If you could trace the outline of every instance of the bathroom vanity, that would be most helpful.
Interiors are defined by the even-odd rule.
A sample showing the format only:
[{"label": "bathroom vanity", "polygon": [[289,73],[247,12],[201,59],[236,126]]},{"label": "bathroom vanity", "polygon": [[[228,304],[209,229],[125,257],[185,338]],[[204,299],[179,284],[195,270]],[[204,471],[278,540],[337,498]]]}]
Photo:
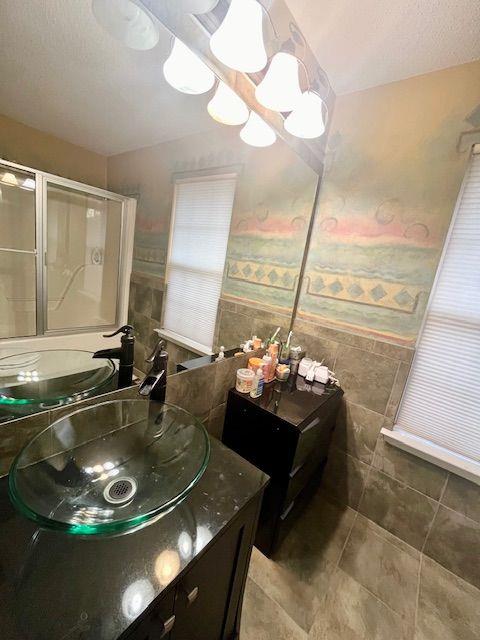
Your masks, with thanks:
[{"label": "bathroom vanity", "polygon": [[157,520],[138,530],[116,536],[80,536],[38,528],[15,511],[7,496],[7,478],[0,480],[0,509],[2,524],[0,528],[0,590],[1,598],[0,627],[2,640],[118,640],[155,640],[162,638],[173,640],[227,640],[238,638],[243,592],[263,492],[268,480],[266,475],[212,438],[210,461],[201,479],[184,500]]},{"label": "bathroom vanity", "polygon": [[309,384],[299,376],[284,383],[276,382],[266,385],[262,396],[255,399],[232,388],[229,393],[223,435],[224,443],[271,477],[271,481],[265,492],[255,541],[255,545],[267,556],[272,556],[288,531],[297,514],[309,499],[318,486],[326,463],[329,446],[343,392],[338,386],[317,383]]}]

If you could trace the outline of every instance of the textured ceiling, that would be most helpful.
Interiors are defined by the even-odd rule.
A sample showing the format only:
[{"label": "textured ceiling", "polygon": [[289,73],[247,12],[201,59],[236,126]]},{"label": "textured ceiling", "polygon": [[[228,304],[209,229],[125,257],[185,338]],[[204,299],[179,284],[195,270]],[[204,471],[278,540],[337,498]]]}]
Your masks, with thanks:
[{"label": "textured ceiling", "polygon": [[[103,154],[108,155],[211,129],[216,126],[205,111],[209,96],[184,96],[173,89],[163,80],[162,65],[170,49],[170,35],[164,30],[157,48],[144,52],[134,51],[113,40],[97,23],[91,11],[91,0],[0,0],[0,112],[26,124]],[[328,75],[336,92],[345,93],[393,81],[480,58],[480,0],[286,0],[299,25]]]},{"label": "textured ceiling", "polygon": [[480,0],[285,0],[321,65],[327,73],[336,94],[351,92],[471,61],[480,58]]},{"label": "textured ceiling", "polygon": [[172,88],[163,80],[162,65],[170,50],[171,36],[163,30],[158,46],[149,51],[134,51],[117,42],[98,25],[91,11],[91,0],[0,0],[0,112],[23,123],[100,153],[109,155],[210,129],[215,125],[206,112],[207,96],[185,96]]}]

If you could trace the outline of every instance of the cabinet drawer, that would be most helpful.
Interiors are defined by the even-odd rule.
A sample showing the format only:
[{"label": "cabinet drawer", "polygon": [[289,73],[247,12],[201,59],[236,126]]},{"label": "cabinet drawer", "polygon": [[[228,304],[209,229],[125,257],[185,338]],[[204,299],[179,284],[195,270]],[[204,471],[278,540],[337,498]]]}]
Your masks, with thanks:
[{"label": "cabinet drawer", "polygon": [[292,470],[302,465],[313,452],[319,461],[327,456],[332,431],[335,425],[335,421],[338,403],[331,401],[323,407],[321,411],[311,417],[299,435],[292,466]]},{"label": "cabinet drawer", "polygon": [[308,483],[317,470],[325,464],[326,459],[326,455],[317,455],[316,451],[313,451],[301,464],[294,468],[289,475],[289,479],[287,489],[285,501],[285,508],[293,500],[297,497],[297,496]]},{"label": "cabinet drawer", "polygon": [[290,426],[284,424],[274,416],[270,416],[260,409],[238,397],[231,395],[228,402],[222,438],[223,443],[273,478],[278,477],[285,478],[291,469],[291,457],[297,435]]}]

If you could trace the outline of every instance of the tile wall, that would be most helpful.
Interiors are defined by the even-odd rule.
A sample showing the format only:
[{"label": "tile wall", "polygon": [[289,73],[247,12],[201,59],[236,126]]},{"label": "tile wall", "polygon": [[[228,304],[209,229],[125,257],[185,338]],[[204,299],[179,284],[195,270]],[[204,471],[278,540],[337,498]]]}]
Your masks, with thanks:
[{"label": "tile wall", "polygon": [[330,458],[323,482],[324,492],[339,502],[349,506],[421,552],[429,556],[457,575],[480,588],[480,563],[472,562],[480,547],[480,487],[421,459],[386,443],[380,433],[381,426],[391,427],[407,377],[413,350],[342,332],[335,331],[300,321],[296,323],[296,338],[308,347],[309,352],[317,357],[325,357],[333,367],[345,391],[345,402],[339,417]]}]

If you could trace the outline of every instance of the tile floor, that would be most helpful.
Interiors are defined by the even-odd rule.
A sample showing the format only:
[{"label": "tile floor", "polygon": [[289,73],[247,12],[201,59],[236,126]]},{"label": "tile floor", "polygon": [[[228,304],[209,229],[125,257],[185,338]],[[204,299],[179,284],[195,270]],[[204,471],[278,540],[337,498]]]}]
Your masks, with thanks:
[{"label": "tile floor", "polygon": [[320,493],[314,499],[285,540],[274,561],[263,556],[256,548],[253,552],[245,597],[240,640],[478,640],[480,636],[480,591],[406,543],[348,507],[341,507],[329,502]]}]

